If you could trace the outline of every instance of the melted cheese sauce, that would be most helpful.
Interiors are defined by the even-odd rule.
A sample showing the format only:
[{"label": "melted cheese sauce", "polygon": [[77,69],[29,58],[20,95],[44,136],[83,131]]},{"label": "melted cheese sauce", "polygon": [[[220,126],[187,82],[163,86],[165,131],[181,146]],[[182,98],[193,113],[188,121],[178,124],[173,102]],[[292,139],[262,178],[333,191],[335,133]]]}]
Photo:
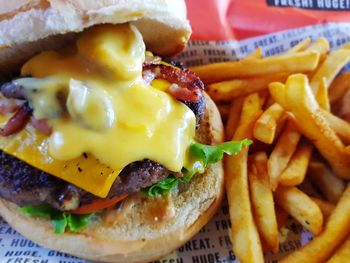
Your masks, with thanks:
[{"label": "melted cheese sauce", "polygon": [[[35,78],[21,79],[21,84],[30,91],[30,102],[34,109],[34,116],[38,118],[47,118],[53,129],[53,133],[48,139],[48,154],[54,159],[61,162],[67,161],[81,157],[85,152],[94,156],[102,163],[110,167],[114,172],[108,175],[98,175],[103,183],[90,182],[83,179],[70,180],[67,175],[64,179],[101,197],[105,197],[119,172],[129,163],[147,158],[160,163],[172,171],[180,171],[188,161],[187,150],[195,134],[195,116],[191,110],[165,92],[164,82],[154,81],[154,86],[161,86],[160,90],[145,84],[142,78],[142,64],[144,60],[145,48],[141,35],[136,28],[127,24],[122,25],[106,25],[90,28],[79,36],[76,47],[65,50],[60,53],[52,51],[42,53],[28,61],[22,68],[22,75],[30,75]],[[66,104],[62,108],[62,101]],[[60,177],[59,173],[54,175]]]}]

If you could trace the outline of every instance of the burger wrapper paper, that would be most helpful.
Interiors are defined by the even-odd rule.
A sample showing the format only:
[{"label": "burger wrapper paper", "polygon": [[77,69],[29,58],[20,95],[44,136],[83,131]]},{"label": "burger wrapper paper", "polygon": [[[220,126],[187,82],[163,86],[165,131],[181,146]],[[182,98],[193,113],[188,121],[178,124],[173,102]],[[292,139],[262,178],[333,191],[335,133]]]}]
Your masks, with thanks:
[{"label": "burger wrapper paper", "polygon": [[[278,54],[288,49],[306,37],[310,37],[314,40],[322,36],[326,37],[330,42],[331,48],[334,49],[346,42],[350,40],[350,24],[346,23],[331,23],[308,26],[296,29],[282,31],[246,39],[239,41],[234,40],[218,41],[191,40],[185,51],[184,51],[173,59],[182,62],[187,66],[193,66],[203,64],[223,61],[240,59],[254,51],[256,47],[261,46],[265,56],[270,56]],[[232,245],[230,239],[230,223],[227,202],[224,201],[222,206],[211,221],[195,236],[176,251],[165,258],[154,262],[171,263],[173,262],[214,263],[238,262],[232,250]],[[82,260],[63,253],[41,247],[28,240],[15,231],[5,222],[1,219],[0,224],[0,263],[85,263],[90,261]],[[277,255],[270,252],[265,254],[266,262],[275,262],[285,255],[299,248],[312,239],[312,235],[305,230],[298,224],[294,220],[290,219],[285,228],[280,231],[280,251]]]}]

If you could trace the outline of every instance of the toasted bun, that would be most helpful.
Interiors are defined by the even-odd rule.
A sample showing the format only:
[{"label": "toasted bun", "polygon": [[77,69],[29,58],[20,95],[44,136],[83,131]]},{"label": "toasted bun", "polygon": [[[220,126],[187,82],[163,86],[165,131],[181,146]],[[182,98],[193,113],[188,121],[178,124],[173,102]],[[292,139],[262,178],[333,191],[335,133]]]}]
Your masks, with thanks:
[{"label": "toasted bun", "polygon": [[[162,199],[153,200],[140,194],[129,197],[118,210],[110,211],[99,217],[86,229],[79,233],[54,234],[50,222],[44,219],[31,218],[19,211],[16,205],[0,199],[0,213],[11,226],[26,237],[46,247],[95,261],[114,262],[145,262],[159,258],[171,252],[191,238],[213,216],[221,201],[223,193],[223,172],[221,162],[209,167],[205,174],[197,176],[187,186],[183,185]],[[77,33],[94,24],[131,22],[141,31],[148,50],[160,55],[169,55],[180,51],[184,46],[191,32],[186,16],[185,3],[181,0],[106,0],[102,1],[92,0],[9,0],[0,5],[0,76],[5,77],[33,55],[44,50],[59,48],[75,40]],[[220,117],[214,103],[207,97],[207,110],[197,139],[214,144],[221,142],[223,138],[223,130]]]},{"label": "toasted bun", "polygon": [[[9,224],[21,234],[39,244],[46,247],[71,254],[78,257],[96,261],[111,262],[146,262],[157,259],[168,254],[186,242],[204,226],[214,214],[221,202],[223,194],[223,175],[222,162],[210,166],[204,174],[195,176],[186,188],[171,192],[168,196],[158,200],[154,200],[141,195],[130,197],[119,210],[109,212],[98,219],[84,231],[80,233],[66,233],[62,235],[55,235],[48,220],[29,217],[19,211],[17,206],[4,200],[0,200],[0,213]],[[221,119],[215,104],[206,96],[206,109],[205,118],[200,127],[199,139],[215,144],[220,143],[223,139],[223,129]],[[167,213],[160,213],[163,209]]]},{"label": "toasted bun", "polygon": [[181,51],[189,38],[191,31],[189,24],[186,18],[186,8],[183,0],[106,0],[102,1],[94,0],[10,0],[1,2],[0,9],[0,75],[5,76],[15,69],[29,58],[43,50],[58,48],[75,39],[76,33],[96,24],[107,23],[115,24],[129,22],[133,23],[141,32],[148,50],[160,55],[170,55]]}]

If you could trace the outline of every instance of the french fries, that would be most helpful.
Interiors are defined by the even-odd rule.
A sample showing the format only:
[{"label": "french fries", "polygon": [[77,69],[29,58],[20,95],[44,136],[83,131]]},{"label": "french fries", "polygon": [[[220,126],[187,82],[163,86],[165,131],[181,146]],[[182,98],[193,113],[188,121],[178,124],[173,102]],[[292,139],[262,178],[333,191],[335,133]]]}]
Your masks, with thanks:
[{"label": "french fries", "polygon": [[314,234],[314,240],[301,249],[284,258],[281,262],[324,262],[332,257],[329,262],[349,262],[350,241],[346,241],[340,248],[341,243],[350,236],[350,186],[344,186],[350,177],[350,73],[339,73],[344,65],[350,61],[350,43],[328,54],[330,46],[328,41],[322,37],[311,43],[307,38],[281,55],[262,58],[262,48],[257,49],[241,61],[219,63],[191,68],[208,84],[207,92],[219,106],[224,117],[227,115],[226,138],[236,140],[247,138],[254,140],[252,147],[244,150],[238,155],[225,158],[226,182],[232,228],[232,238],[234,246],[234,252],[240,262],[263,262],[263,251],[278,251],[279,243],[286,239],[278,234],[278,229],[285,225],[289,215],[294,218],[305,228]]},{"label": "french fries", "polygon": [[290,161],[288,165],[281,175],[279,181],[280,184],[286,186],[294,186],[298,185],[302,183],[305,177],[311,156],[313,147],[310,143],[305,142],[300,144],[297,148]]},{"label": "french fries", "polygon": [[308,173],[313,183],[324,195],[329,202],[336,203],[338,202],[342,194],[345,189],[345,185],[342,179],[335,177],[327,167],[323,163],[312,161],[309,166]]},{"label": "french fries", "polygon": [[323,78],[325,78],[327,88],[339,72],[350,60],[350,50],[343,49],[339,49],[339,50],[334,51],[329,55],[316,72],[312,78],[310,84],[314,94],[317,94],[317,92],[321,83]]},{"label": "french fries", "polygon": [[256,122],[254,128],[254,137],[262,142],[267,143],[265,144],[270,144],[274,141],[276,132],[277,124],[278,122],[282,117],[284,113],[284,109],[278,104],[274,103],[262,114]]},{"label": "french fries", "polygon": [[[240,153],[234,156],[227,156],[225,161],[226,183],[226,189],[228,200],[230,213],[230,217],[232,224],[231,232],[233,241],[234,250],[238,259],[243,263],[264,262],[262,248],[259,235],[254,220],[251,205],[249,190],[247,165],[248,153],[248,149],[243,149]],[[259,95],[257,93],[253,93],[245,98],[243,102],[242,110],[238,127],[234,133],[233,140],[240,140],[244,138],[252,138],[253,126],[255,121],[260,115],[262,111],[261,108]]]},{"label": "french fries", "polygon": [[308,230],[315,235],[317,235],[322,231],[323,221],[323,216],[321,211],[317,204],[308,196],[304,193],[295,187],[289,187],[279,186],[274,194],[276,202],[282,208]]},{"label": "french fries", "polygon": [[330,103],[328,95],[328,89],[326,81],[326,78],[322,78],[322,80],[320,84],[319,88],[316,95],[316,99],[319,104],[321,108],[327,111],[330,111]]},{"label": "french fries", "polygon": [[277,188],[280,177],[283,171],[287,166],[293,155],[296,149],[298,143],[301,137],[300,133],[298,131],[292,122],[288,122],[287,126],[283,131],[277,142],[275,147],[270,155],[268,162],[268,172],[270,180],[270,187],[274,190]]},{"label": "french fries", "polygon": [[300,249],[293,252],[285,258],[280,261],[282,263],[296,263],[294,262],[303,263],[319,263],[324,262],[329,259],[334,251],[345,239],[350,233],[350,186],[348,186],[344,192],[341,198],[335,208],[333,212],[326,223],[324,231],[317,237]]},{"label": "french fries", "polygon": [[329,124],[339,137],[342,141],[344,144],[349,145],[350,143],[350,123],[334,115],[330,112],[326,111],[322,111],[323,115]]},{"label": "french fries", "polygon": [[241,78],[257,76],[262,76],[267,74],[288,73],[308,72],[313,70],[317,67],[319,60],[319,53],[314,51],[305,51],[296,53],[278,56],[268,57],[260,59],[252,59],[230,62],[215,63],[207,65],[194,67],[191,68],[201,79],[205,84],[236,78]]},{"label": "french fries", "polygon": [[284,84],[280,82],[271,82],[269,85],[269,90],[272,97],[275,101],[285,109],[287,107],[286,96],[286,89]]},{"label": "french fries", "polygon": [[226,189],[229,206],[230,219],[232,224],[231,233],[235,254],[241,263],[264,263],[263,253],[259,236],[253,217],[251,206],[248,182],[247,165],[248,149],[243,149],[240,153],[234,156],[227,156],[225,161],[226,181]]},{"label": "french fries", "polygon": [[338,76],[335,79],[332,83],[329,89],[329,98],[331,103],[332,103],[338,100],[349,90],[350,86],[350,72],[345,72],[343,73],[342,73]]},{"label": "french fries", "polygon": [[249,182],[251,191],[252,203],[255,217],[258,229],[262,237],[273,251],[277,253],[279,244],[278,237],[278,228],[274,206],[273,195],[271,190],[269,186],[269,180],[267,172],[267,156],[265,152],[258,152],[254,154],[252,159],[257,171],[257,174],[251,173],[249,175]]},{"label": "french fries", "polygon": [[235,132],[234,136],[234,140],[240,140],[244,138],[252,138],[253,132],[254,124],[256,120],[262,113],[261,105],[260,103],[260,99],[258,93],[253,93],[245,98],[243,102],[242,111],[240,118],[239,125]]},{"label": "french fries", "polygon": [[350,237],[347,238],[347,239],[335,253],[327,262],[328,263],[344,263],[349,262],[350,256]]},{"label": "french fries", "polygon": [[311,51],[315,51],[319,53],[320,55],[320,61],[323,61],[326,57],[326,56],[330,49],[330,47],[329,43],[327,39],[323,37],[319,38],[315,41],[316,42],[311,43],[309,47],[306,48],[306,50]]},{"label": "french fries", "polygon": [[238,97],[245,96],[255,92],[263,91],[268,89],[268,84],[273,81],[283,81],[287,80],[288,74],[282,73],[280,74],[272,74],[268,76],[260,77],[255,77],[243,79],[236,79],[214,83],[206,87],[206,91],[215,102],[229,102]]},{"label": "french fries", "polygon": [[[330,164],[337,176],[350,179],[350,159],[343,144],[337,136],[324,117],[313,95],[306,76],[302,74],[296,74],[289,77],[285,86],[281,85],[284,96],[280,102],[278,97],[274,97],[279,104],[284,104],[286,110],[293,114],[300,132],[313,142],[322,155]],[[275,88],[271,86],[273,90]]]},{"label": "french fries", "polygon": [[307,38],[301,41],[297,44],[285,52],[284,54],[292,54],[297,52],[304,51],[309,45],[311,41],[311,38]]}]

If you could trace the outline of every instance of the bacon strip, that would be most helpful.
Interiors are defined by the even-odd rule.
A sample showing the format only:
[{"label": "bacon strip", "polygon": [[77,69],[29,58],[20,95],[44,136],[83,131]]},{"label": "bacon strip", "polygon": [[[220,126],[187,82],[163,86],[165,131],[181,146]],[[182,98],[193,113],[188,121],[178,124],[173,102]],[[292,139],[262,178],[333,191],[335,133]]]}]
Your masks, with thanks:
[{"label": "bacon strip", "polygon": [[204,88],[204,84],[203,84],[195,73],[187,69],[180,70],[174,67],[161,64],[145,64],[143,68],[143,75],[148,77],[150,76],[149,72],[154,73],[154,79],[163,79],[177,85],[177,87],[173,85],[169,90],[169,94],[170,93],[177,99],[182,101],[193,102],[198,102],[201,97],[201,92]]},{"label": "bacon strip", "polygon": [[32,111],[28,104],[24,104],[13,116],[9,119],[4,128],[0,129],[0,135],[4,136],[8,136],[18,132],[22,130],[26,125],[30,119],[30,118]]}]

